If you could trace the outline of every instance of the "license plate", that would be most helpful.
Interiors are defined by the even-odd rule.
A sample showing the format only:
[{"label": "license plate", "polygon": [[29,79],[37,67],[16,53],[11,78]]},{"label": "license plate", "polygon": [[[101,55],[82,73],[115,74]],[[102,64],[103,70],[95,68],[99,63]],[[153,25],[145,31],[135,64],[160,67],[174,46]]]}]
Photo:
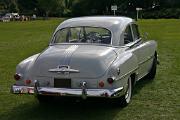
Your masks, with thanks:
[{"label": "license plate", "polygon": [[55,78],[54,81],[54,87],[57,88],[71,88],[71,79],[63,79]]}]

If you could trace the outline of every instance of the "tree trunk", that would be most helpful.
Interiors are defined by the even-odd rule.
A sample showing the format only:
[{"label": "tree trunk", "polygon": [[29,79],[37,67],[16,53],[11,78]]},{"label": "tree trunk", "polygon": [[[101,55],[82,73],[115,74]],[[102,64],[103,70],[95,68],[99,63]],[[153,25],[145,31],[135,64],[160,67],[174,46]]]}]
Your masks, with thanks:
[{"label": "tree trunk", "polygon": [[48,20],[49,15],[49,11],[46,11],[45,18],[43,19]]}]

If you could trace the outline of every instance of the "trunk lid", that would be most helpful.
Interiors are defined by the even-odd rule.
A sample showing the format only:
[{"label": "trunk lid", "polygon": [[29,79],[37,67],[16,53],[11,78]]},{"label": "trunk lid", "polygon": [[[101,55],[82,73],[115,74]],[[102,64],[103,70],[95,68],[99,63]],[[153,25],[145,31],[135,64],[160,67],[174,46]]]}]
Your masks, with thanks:
[{"label": "trunk lid", "polygon": [[114,50],[115,48],[105,46],[89,45],[53,45],[55,46],[51,46],[42,53],[41,54],[36,61],[33,68],[33,72],[35,76],[48,76],[53,77],[57,76],[61,77],[62,74],[62,77],[65,73],[67,77],[74,78],[96,78],[102,76],[117,57],[116,53]]}]

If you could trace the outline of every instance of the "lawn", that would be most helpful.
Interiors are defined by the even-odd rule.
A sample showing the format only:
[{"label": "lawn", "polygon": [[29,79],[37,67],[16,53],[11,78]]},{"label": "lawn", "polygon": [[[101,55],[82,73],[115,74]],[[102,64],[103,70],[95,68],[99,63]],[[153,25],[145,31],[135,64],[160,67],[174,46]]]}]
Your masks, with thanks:
[{"label": "lawn", "polygon": [[136,86],[131,103],[127,107],[123,108],[112,107],[111,105],[105,104],[101,104],[97,102],[87,103],[70,103],[72,104],[64,103],[56,104],[52,103],[46,104],[39,104],[37,100],[33,96],[23,95],[14,95],[10,93],[10,86],[15,82],[13,79],[13,74],[14,74],[16,65],[22,60],[26,58],[43,50],[47,46],[52,34],[54,30],[57,26],[63,19],[51,19],[53,20],[42,21],[20,22],[0,23],[0,120],[40,120],[38,119],[47,120],[52,120],[61,119],[70,120],[68,119],[77,120],[84,120],[88,119],[95,120],[129,120],[133,119],[135,120],[144,119],[149,120],[153,119],[158,120],[180,120],[180,20],[176,19],[163,20],[142,20],[138,22],[140,29],[141,33],[148,32],[149,34],[149,39],[155,39],[158,43],[158,52],[160,61],[160,65],[158,67],[157,74],[156,78],[152,81],[144,80],[139,81]]}]

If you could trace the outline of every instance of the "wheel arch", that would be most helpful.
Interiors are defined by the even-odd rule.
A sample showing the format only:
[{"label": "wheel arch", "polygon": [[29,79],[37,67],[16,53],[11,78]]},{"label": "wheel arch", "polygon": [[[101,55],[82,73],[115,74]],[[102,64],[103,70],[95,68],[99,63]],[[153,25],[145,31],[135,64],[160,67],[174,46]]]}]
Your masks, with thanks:
[{"label": "wheel arch", "polygon": [[133,87],[134,85],[135,87],[136,82],[138,78],[137,77],[137,73],[135,72],[130,75]]}]

